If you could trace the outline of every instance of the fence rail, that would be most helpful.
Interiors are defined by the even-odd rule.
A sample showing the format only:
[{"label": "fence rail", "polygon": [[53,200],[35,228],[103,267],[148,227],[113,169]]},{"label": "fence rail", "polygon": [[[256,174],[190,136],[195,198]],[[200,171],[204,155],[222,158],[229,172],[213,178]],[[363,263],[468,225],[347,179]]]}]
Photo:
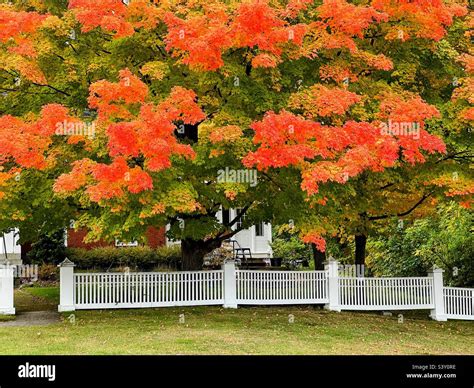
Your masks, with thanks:
[{"label": "fence rail", "polygon": [[269,271],[247,270],[239,270],[236,272],[237,284],[237,300],[239,304],[295,304],[324,303],[328,303],[327,292],[327,271]]},{"label": "fence rail", "polygon": [[223,304],[223,291],[222,286],[223,270],[211,271],[156,273],[122,273],[118,274],[102,273],[80,273],[74,274],[74,293],[75,305],[77,309],[117,308],[129,308],[202,305]]},{"label": "fence rail", "polygon": [[444,299],[445,311],[448,319],[463,319],[474,320],[474,289],[453,287],[444,287],[443,291],[444,295]]},{"label": "fence rail", "polygon": [[346,277],[342,278],[338,278],[339,294],[339,305],[345,309],[358,310],[403,309],[430,309],[434,307],[433,296],[433,279],[425,277],[399,278],[359,278]]}]

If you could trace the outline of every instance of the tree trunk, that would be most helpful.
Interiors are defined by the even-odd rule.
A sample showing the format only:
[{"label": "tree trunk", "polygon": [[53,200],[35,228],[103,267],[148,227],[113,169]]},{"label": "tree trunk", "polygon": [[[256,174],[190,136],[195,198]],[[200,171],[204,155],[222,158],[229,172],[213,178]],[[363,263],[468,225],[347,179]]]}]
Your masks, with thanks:
[{"label": "tree trunk", "polygon": [[32,244],[31,242],[27,242],[20,245],[21,247],[21,259],[24,265],[25,264],[29,264],[30,262],[30,260],[27,255],[31,250],[32,248]]},{"label": "tree trunk", "polygon": [[364,234],[358,234],[356,235],[355,236],[355,264],[358,265],[364,265],[365,267],[366,250],[367,236]]},{"label": "tree trunk", "polygon": [[183,239],[181,242],[181,254],[182,264],[181,269],[184,271],[193,271],[202,269],[204,256],[208,253],[212,252],[213,250],[221,245],[221,240],[211,240],[207,241],[187,239]]},{"label": "tree trunk", "polygon": [[314,262],[315,264],[315,270],[324,270],[324,263],[326,260],[326,253],[318,250],[315,244],[311,244]]}]

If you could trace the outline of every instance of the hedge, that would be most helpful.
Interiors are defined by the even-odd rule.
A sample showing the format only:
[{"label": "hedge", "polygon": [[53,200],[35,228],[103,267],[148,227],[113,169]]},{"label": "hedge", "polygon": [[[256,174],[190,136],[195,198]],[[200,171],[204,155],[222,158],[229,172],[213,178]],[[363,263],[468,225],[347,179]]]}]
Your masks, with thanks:
[{"label": "hedge", "polygon": [[126,247],[122,248],[108,247],[96,248],[89,250],[81,248],[67,248],[67,257],[76,264],[76,269],[99,270],[107,270],[122,267],[128,267],[132,270],[139,270],[148,271],[159,268],[166,269],[180,269],[181,262],[180,249],[178,245],[171,247],[162,247],[155,249],[148,247]]}]

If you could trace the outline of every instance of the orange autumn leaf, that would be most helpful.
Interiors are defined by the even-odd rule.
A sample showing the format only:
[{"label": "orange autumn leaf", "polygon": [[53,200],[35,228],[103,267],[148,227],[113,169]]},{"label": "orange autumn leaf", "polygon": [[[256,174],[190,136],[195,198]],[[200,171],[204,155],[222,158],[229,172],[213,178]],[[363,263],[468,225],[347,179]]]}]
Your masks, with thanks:
[{"label": "orange autumn leaf", "polygon": [[6,5],[0,5],[0,42],[5,43],[11,38],[16,38],[26,34],[32,34],[39,28],[48,15],[42,15],[36,12],[14,11],[13,8]]},{"label": "orange autumn leaf", "polygon": [[212,129],[209,135],[209,140],[213,143],[228,142],[232,142],[242,137],[243,133],[242,129],[238,126],[234,125],[227,125],[229,126],[218,127]]},{"label": "orange autumn leaf", "polygon": [[290,98],[289,107],[296,109],[300,109],[304,111],[304,115],[309,118],[324,117],[336,114],[337,115],[342,115],[353,105],[361,101],[362,97],[357,94],[341,88],[331,88],[321,85],[315,85],[305,90],[295,94]]}]

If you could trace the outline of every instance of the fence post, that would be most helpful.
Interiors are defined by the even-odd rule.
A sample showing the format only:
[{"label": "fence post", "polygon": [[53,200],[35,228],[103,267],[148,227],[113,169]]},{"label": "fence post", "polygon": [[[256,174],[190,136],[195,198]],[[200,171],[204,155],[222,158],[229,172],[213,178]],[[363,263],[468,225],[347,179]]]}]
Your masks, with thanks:
[{"label": "fence post", "polygon": [[0,266],[0,315],[15,315],[14,300],[14,267],[8,264]]},{"label": "fence post", "polygon": [[224,262],[223,267],[224,273],[224,283],[223,292],[224,301],[223,308],[237,308],[237,301],[236,282],[237,284],[235,262],[232,260]]},{"label": "fence post", "polygon": [[60,304],[58,307],[58,311],[61,312],[75,311],[74,294],[74,266],[76,265],[67,258],[57,266],[60,268]]},{"label": "fence post", "polygon": [[433,295],[434,309],[431,310],[430,315],[431,318],[438,321],[447,321],[447,317],[445,312],[444,297],[444,293],[443,274],[444,270],[435,266],[428,272],[429,277],[433,277]]},{"label": "fence post", "polygon": [[339,263],[331,257],[325,263],[325,270],[328,274],[328,295],[329,303],[324,306],[328,310],[340,312],[341,310],[339,303],[339,294],[338,269]]}]

